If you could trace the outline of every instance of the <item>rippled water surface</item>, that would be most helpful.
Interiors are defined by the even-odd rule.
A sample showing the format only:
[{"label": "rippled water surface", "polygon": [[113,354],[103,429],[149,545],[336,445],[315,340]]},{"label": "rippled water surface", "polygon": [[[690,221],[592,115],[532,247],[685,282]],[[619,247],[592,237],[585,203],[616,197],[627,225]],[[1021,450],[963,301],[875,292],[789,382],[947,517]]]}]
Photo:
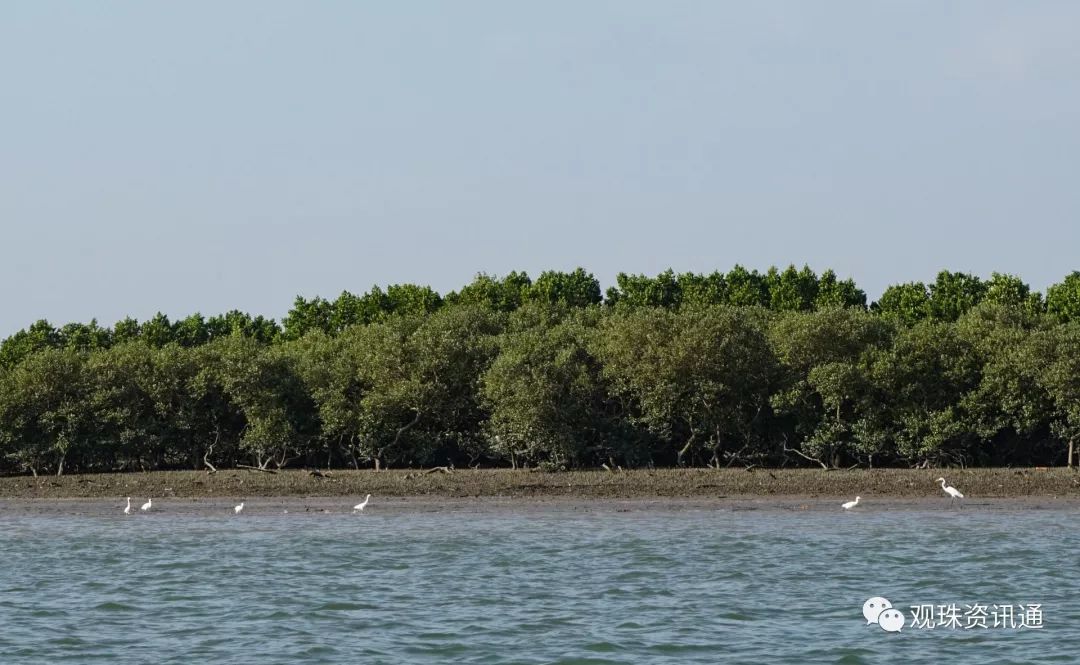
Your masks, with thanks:
[{"label": "rippled water surface", "polygon": [[[233,517],[227,510],[170,512],[167,504],[152,515],[68,514],[64,510],[0,515],[0,659],[4,663],[695,663],[1078,662],[1080,615],[1076,567],[1080,554],[1076,509],[1064,506],[1026,510],[920,508],[843,511],[634,503],[467,506],[380,510],[376,502],[364,515],[296,513],[268,508]],[[866,598],[881,595],[903,611],[916,604],[1042,604],[1043,629],[905,629],[895,634],[865,623],[861,609]]]}]

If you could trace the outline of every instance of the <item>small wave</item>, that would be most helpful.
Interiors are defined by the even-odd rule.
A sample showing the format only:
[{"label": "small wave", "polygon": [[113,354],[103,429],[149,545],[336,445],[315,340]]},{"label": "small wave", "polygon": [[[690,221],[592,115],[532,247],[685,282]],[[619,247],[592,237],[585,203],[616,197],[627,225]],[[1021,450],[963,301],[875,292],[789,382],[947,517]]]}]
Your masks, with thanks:
[{"label": "small wave", "polygon": [[109,611],[114,611],[118,612],[125,611],[135,611],[137,608],[127,604],[113,601],[107,601],[94,606],[94,610]]},{"label": "small wave", "polygon": [[315,609],[318,611],[338,611],[361,610],[371,610],[376,609],[374,605],[345,602],[337,601],[339,602],[329,602]]},{"label": "small wave", "polygon": [[474,648],[459,642],[427,645],[410,645],[404,650],[408,653],[421,654],[439,657],[443,657],[468,653],[472,653]]}]

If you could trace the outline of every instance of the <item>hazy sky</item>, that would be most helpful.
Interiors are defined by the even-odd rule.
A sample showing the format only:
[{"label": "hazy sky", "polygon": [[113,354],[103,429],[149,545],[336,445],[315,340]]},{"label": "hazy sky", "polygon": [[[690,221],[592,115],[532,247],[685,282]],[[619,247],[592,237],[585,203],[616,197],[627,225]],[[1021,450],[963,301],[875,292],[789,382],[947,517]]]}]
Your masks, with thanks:
[{"label": "hazy sky", "polygon": [[105,325],[129,315],[217,313],[234,308],[281,318],[295,297],[367,291],[374,283],[419,282],[446,293],[479,273],[587,267],[607,286],[618,272],[701,271],[794,263],[854,278],[874,298],[891,282],[932,279],[939,269],[1014,272],[1041,290],[1080,265],[1080,2],[659,1],[477,2],[56,2],[29,0],[0,3],[0,296],[0,336],[45,317],[57,324],[96,317]]}]

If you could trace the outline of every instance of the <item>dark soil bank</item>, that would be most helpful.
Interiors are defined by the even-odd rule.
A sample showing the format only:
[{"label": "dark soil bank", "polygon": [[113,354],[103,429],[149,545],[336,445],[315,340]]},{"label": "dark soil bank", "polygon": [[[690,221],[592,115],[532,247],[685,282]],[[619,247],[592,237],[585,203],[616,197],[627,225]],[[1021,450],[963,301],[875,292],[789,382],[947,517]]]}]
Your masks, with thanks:
[{"label": "dark soil bank", "polygon": [[245,470],[223,470],[211,475],[201,471],[125,473],[44,477],[12,476],[0,478],[0,497],[11,499],[99,498],[133,496],[209,498],[218,497],[248,497],[361,496],[369,492],[381,497],[496,497],[639,498],[701,498],[790,496],[823,497],[886,496],[911,498],[946,497],[935,479],[942,476],[969,498],[992,497],[1080,497],[1080,472],[1063,468],[928,470],[889,469],[829,471],[808,469],[720,469],[666,469],[662,470],[546,472],[522,470],[457,470],[450,473],[411,470],[371,471],[336,470],[321,478],[301,469],[272,474]]}]

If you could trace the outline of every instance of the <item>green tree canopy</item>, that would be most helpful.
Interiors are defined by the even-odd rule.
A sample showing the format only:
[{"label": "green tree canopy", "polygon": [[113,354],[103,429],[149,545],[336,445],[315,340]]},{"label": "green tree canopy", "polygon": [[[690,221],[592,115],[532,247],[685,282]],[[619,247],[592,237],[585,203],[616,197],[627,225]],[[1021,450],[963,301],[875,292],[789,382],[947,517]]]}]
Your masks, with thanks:
[{"label": "green tree canopy", "polygon": [[1046,310],[1061,322],[1080,321],[1080,271],[1073,271],[1060,283],[1051,286],[1047,289],[1046,300]]},{"label": "green tree canopy", "polygon": [[602,322],[595,350],[603,365],[603,374],[616,394],[632,402],[637,414],[634,418],[661,439],[678,443],[673,455],[680,464],[685,458],[696,459],[703,453],[713,465],[722,462],[724,452],[750,445],[767,411],[770,387],[775,375],[776,363],[766,337],[760,311],[726,307],[680,312],[657,308],[644,308],[610,316]]}]

